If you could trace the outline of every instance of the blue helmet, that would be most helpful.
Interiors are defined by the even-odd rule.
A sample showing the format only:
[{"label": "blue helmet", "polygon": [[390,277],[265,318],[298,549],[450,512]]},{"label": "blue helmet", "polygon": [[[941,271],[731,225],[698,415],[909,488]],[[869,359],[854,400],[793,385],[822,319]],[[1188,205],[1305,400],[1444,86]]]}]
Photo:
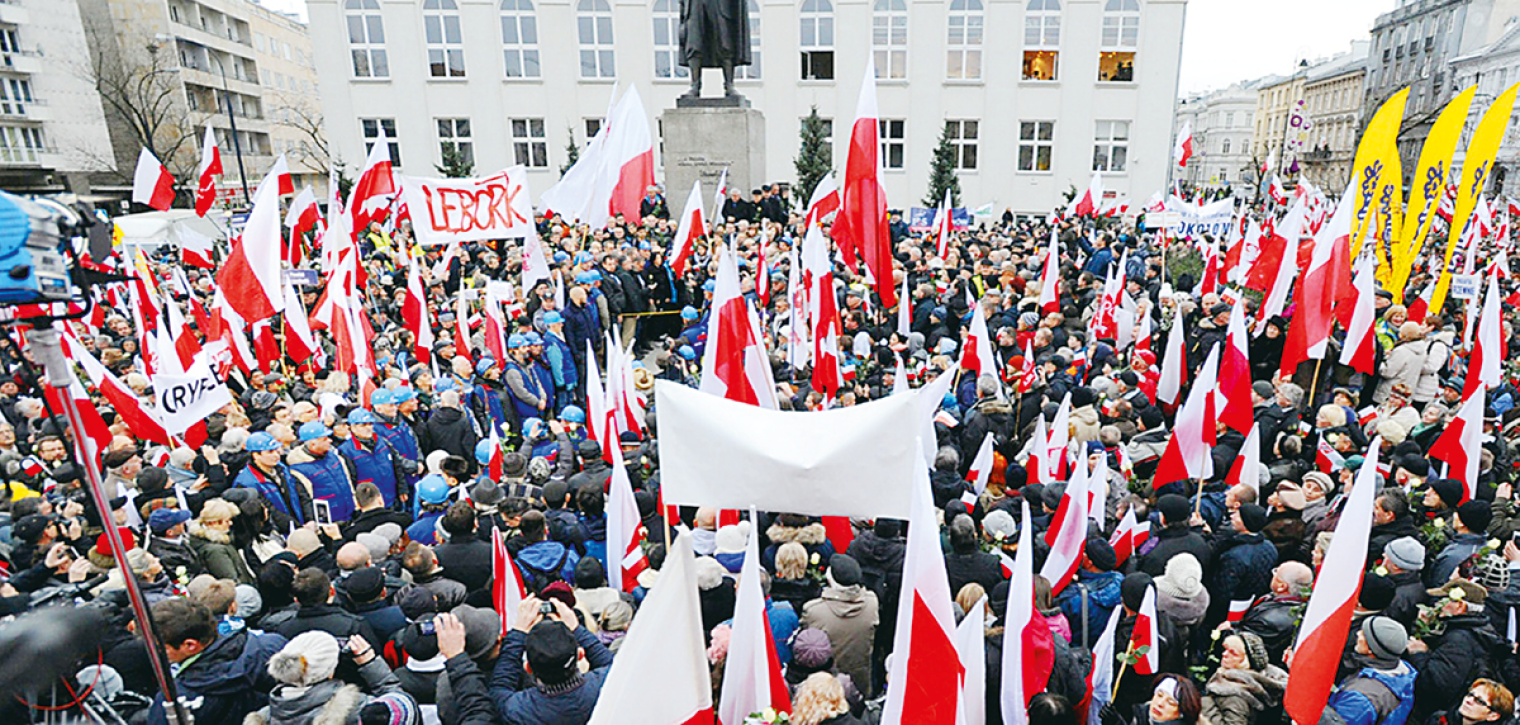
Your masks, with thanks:
[{"label": "blue helmet", "polygon": [[520,333],[512,333],[507,340],[507,350],[517,350],[527,345],[526,338]]},{"label": "blue helmet", "polygon": [[451,390],[457,390],[458,387],[453,379],[448,377],[442,377],[434,381],[434,393],[442,393]]},{"label": "blue helmet", "polygon": [[530,332],[522,333],[525,340],[525,344],[529,346],[539,345],[543,345],[543,339],[541,335],[534,331],[528,331]]},{"label": "blue helmet", "polygon": [[495,360],[489,357],[483,357],[476,363],[475,370],[477,375],[483,375],[488,371],[493,368],[496,364]]},{"label": "blue helmet", "polygon": [[693,347],[689,345],[682,345],[678,350],[678,354],[685,360],[690,361],[694,361],[697,357],[696,353]]},{"label": "blue helmet", "polygon": [[681,311],[681,318],[684,320],[695,320],[699,318],[699,313],[693,306],[685,306]]},{"label": "blue helmet", "polygon": [[553,262],[556,266],[562,264],[571,260],[571,256],[566,252],[561,250],[562,251],[556,251],[553,256]]},{"label": "blue helmet", "polygon": [[281,444],[270,434],[263,431],[259,431],[250,435],[246,441],[245,446],[245,450],[251,453],[258,452],[277,451],[281,449]]},{"label": "blue helmet", "polygon": [[332,430],[326,425],[320,421],[310,421],[302,425],[299,429],[299,440],[304,443],[320,438],[332,436]]},{"label": "blue helmet", "polygon": [[424,504],[441,504],[447,501],[450,490],[448,482],[441,476],[437,474],[431,474],[421,479],[417,484],[416,488],[419,501]]},{"label": "blue helmet", "polygon": [[478,442],[475,448],[475,458],[480,465],[488,465],[495,452],[500,450],[499,444],[489,438]]},{"label": "blue helmet", "polygon": [[564,322],[563,316],[557,311],[550,310],[546,312],[543,318],[544,325],[559,324]]},{"label": "blue helmet", "polygon": [[384,388],[379,388],[371,394],[370,402],[372,406],[395,404],[394,394],[391,390]]},{"label": "blue helmet", "polygon": [[590,282],[598,282],[602,280],[602,276],[601,271],[594,269],[585,272]]},{"label": "blue helmet", "polygon": [[592,261],[592,256],[589,252],[581,251],[574,256],[574,261],[576,264],[580,264]]},{"label": "blue helmet", "polygon": [[532,439],[537,437],[544,426],[543,419],[536,417],[531,417],[524,420],[522,426],[522,432],[524,437]]},{"label": "blue helmet", "polygon": [[398,405],[416,399],[416,393],[414,389],[408,386],[403,386],[391,391],[391,402]]},{"label": "blue helmet", "polygon": [[703,292],[711,293],[715,291],[716,283],[714,279],[709,279],[703,283],[702,288]]},{"label": "blue helmet", "polygon": [[560,414],[560,419],[567,422],[582,424],[586,424],[586,413],[581,407],[573,405],[567,405]]},{"label": "blue helmet", "polygon": [[577,284],[588,285],[598,280],[592,277],[592,273],[584,271],[576,274],[573,281]]},{"label": "blue helmet", "polygon": [[373,424],[379,422],[377,417],[371,411],[362,408],[358,408],[349,412],[347,419],[347,423],[351,426],[358,425]]}]

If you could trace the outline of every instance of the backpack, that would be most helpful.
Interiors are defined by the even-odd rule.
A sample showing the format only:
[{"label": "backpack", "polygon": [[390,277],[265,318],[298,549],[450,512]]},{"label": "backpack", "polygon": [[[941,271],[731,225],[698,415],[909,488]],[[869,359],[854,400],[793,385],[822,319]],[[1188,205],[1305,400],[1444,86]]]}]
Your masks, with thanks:
[{"label": "backpack", "polygon": [[562,554],[555,564],[547,570],[536,567],[520,559],[514,561],[523,579],[524,586],[527,591],[538,593],[551,584],[558,581],[562,581],[561,572],[569,556],[570,551],[569,547],[564,547]]}]

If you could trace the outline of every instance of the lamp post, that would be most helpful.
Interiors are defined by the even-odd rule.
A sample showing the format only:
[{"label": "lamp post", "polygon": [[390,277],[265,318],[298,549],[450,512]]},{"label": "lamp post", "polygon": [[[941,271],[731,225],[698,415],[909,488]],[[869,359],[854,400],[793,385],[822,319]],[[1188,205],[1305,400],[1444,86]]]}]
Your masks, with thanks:
[{"label": "lamp post", "polygon": [[243,192],[245,200],[245,205],[251,206],[251,200],[248,188],[239,138],[228,85],[227,76],[223,62],[208,48],[207,57],[217,64],[223,81],[224,99],[226,103],[226,109]]}]

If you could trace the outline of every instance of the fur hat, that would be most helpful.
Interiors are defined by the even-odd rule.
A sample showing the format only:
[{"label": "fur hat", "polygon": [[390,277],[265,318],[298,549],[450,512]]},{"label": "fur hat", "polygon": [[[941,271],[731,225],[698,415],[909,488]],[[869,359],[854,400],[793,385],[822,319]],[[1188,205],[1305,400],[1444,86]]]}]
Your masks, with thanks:
[{"label": "fur hat", "polygon": [[716,553],[723,554],[744,554],[746,544],[751,526],[748,521],[741,521],[736,524],[721,527],[716,534]]},{"label": "fur hat", "polygon": [[277,680],[288,685],[311,686],[331,678],[339,661],[340,647],[336,638],[324,631],[310,631],[301,634],[292,639],[277,653],[268,660],[267,670]]}]

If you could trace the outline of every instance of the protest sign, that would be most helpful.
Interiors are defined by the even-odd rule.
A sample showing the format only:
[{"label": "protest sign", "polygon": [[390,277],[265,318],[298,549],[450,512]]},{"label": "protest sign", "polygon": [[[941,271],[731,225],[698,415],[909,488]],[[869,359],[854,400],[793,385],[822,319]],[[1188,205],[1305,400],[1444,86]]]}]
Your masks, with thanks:
[{"label": "protest sign", "polygon": [[523,237],[532,232],[533,213],[525,168],[515,166],[490,176],[470,179],[441,179],[399,176],[403,199],[408,207],[417,241],[424,246],[441,245],[456,241],[471,241]]},{"label": "protest sign", "polygon": [[231,391],[213,371],[203,355],[198,355],[183,374],[160,371],[152,380],[157,408],[161,415],[166,429],[170,434],[178,435],[232,401]]},{"label": "protest sign", "polygon": [[[938,208],[911,207],[909,211],[909,230],[915,233],[921,233],[929,230],[933,227]],[[951,217],[953,229],[959,231],[968,229],[971,223],[971,215],[970,210],[963,208],[953,208]]]},{"label": "protest sign", "polygon": [[1178,213],[1178,221],[1173,230],[1178,236],[1186,238],[1200,238],[1205,234],[1211,234],[1217,238],[1227,235],[1234,218],[1234,202],[1230,199],[1225,199],[1201,206],[1189,203],[1174,196],[1167,199],[1166,208],[1168,212]]}]

